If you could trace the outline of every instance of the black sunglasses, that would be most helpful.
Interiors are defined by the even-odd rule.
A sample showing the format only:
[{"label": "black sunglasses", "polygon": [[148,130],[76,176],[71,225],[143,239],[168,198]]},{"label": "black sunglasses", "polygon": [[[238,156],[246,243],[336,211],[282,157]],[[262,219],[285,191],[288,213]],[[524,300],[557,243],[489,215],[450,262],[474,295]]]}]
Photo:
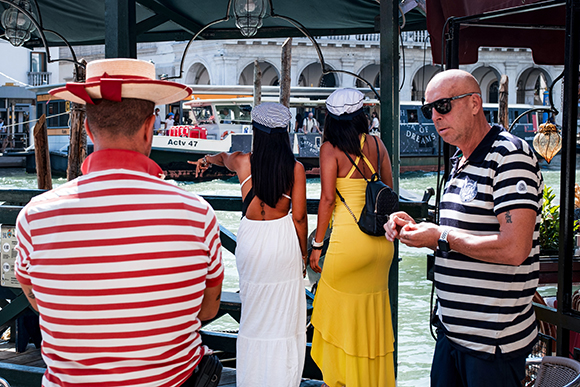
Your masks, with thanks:
[{"label": "black sunglasses", "polygon": [[428,104],[423,105],[421,108],[422,113],[426,119],[432,119],[432,111],[433,107],[439,114],[446,114],[450,112],[452,108],[451,101],[473,95],[474,94],[480,95],[479,93],[474,92],[468,93],[449,98],[444,98],[440,99]]}]

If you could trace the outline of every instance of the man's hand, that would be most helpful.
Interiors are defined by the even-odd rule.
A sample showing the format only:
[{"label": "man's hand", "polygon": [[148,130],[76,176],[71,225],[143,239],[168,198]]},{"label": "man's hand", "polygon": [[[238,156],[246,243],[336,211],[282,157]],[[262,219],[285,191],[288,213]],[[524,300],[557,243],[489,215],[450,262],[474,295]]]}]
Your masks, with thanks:
[{"label": "man's hand", "polygon": [[400,229],[399,236],[399,240],[407,246],[419,248],[426,247],[436,251],[438,240],[441,234],[441,231],[437,225],[429,222],[424,222],[419,224],[411,223],[407,224]]},{"label": "man's hand", "polygon": [[23,292],[29,301],[30,305],[38,312],[38,308],[35,296],[33,291],[33,287],[28,285],[25,285],[21,284],[21,287]]},{"label": "man's hand", "polygon": [[403,227],[409,224],[415,224],[414,219],[406,213],[402,211],[394,213],[390,215],[388,222],[384,226],[386,239],[392,242],[397,238],[399,238],[400,232]]}]

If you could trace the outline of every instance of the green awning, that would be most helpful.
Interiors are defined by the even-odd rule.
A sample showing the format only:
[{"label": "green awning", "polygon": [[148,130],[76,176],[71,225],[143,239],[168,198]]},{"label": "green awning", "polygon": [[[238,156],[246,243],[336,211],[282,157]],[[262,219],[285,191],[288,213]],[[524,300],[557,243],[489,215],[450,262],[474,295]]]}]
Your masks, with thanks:
[{"label": "green awning", "polygon": [[[227,0],[136,0],[136,26],[137,42],[172,41],[182,41],[190,39],[207,24],[226,17]],[[365,34],[378,32],[379,3],[374,0],[272,0],[275,14],[291,18],[299,22],[314,36]],[[37,0],[41,18],[37,20],[42,22],[43,30],[53,30],[60,34],[72,45],[101,44],[105,43],[105,4],[116,0]],[[269,5],[264,22],[255,38],[304,36],[300,31],[287,21],[273,16]],[[203,32],[200,39],[220,39],[243,38],[235,24],[235,20],[232,9],[230,20],[214,25]],[[405,15],[405,30],[426,29],[425,13],[416,7]],[[46,37],[49,45],[63,45],[63,41],[54,34],[47,32]],[[33,32],[33,37],[26,45],[30,47],[42,45],[37,32]],[[0,3],[0,11],[9,6],[5,3]],[[0,25],[0,35],[4,31]],[[33,12],[37,14],[33,4]]]}]

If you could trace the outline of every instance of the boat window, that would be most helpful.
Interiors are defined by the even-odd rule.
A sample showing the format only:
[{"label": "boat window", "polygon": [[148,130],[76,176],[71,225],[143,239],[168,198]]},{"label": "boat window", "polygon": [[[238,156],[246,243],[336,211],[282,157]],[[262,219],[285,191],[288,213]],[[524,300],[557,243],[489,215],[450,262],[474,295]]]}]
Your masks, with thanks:
[{"label": "boat window", "polygon": [[419,122],[418,117],[418,113],[416,109],[408,109],[408,123],[417,123]]},{"label": "boat window", "polygon": [[189,113],[189,117],[194,125],[215,124],[215,119],[212,113],[211,105],[205,105],[207,106],[192,107]]},{"label": "boat window", "polygon": [[[535,113],[526,113],[521,119],[517,122],[523,124],[532,123],[532,115]],[[523,111],[515,111],[514,114],[514,121],[521,113],[522,115]]]},{"label": "boat window", "polygon": [[47,104],[47,128],[53,128],[68,127],[69,114],[58,115],[58,114],[65,113],[67,110],[65,101],[52,101]]},{"label": "boat window", "polygon": [[219,123],[232,123],[236,124],[251,123],[251,105],[216,105],[216,110],[219,116]]}]

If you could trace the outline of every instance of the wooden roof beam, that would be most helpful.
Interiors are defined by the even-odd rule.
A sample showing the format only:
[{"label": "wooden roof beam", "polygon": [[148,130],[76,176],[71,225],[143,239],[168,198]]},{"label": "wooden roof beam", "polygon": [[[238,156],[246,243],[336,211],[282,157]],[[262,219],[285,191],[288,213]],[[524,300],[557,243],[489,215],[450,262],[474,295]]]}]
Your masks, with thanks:
[{"label": "wooden roof beam", "polygon": [[170,20],[168,16],[156,14],[136,24],[136,35],[138,36],[145,33],[162,24]]},{"label": "wooden roof beam", "polygon": [[[137,3],[149,9],[158,15],[163,15],[186,31],[194,35],[200,30],[204,27],[204,26],[181,14],[168,8],[167,5],[160,3],[159,0],[137,0]],[[201,35],[199,38],[202,39]]]}]

